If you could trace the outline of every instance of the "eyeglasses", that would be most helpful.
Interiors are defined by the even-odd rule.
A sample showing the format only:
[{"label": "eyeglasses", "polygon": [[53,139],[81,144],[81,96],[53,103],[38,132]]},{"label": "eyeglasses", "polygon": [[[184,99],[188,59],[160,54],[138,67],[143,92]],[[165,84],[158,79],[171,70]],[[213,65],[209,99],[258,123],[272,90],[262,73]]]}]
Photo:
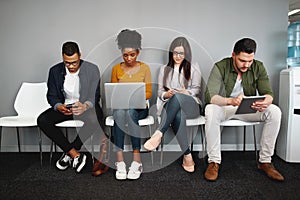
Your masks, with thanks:
[{"label": "eyeglasses", "polygon": [[177,56],[184,57],[184,52],[180,52],[174,51],[173,54],[173,56]]},{"label": "eyeglasses", "polygon": [[79,60],[71,62],[64,61],[64,63],[67,67],[71,65],[76,66],[79,64]]}]

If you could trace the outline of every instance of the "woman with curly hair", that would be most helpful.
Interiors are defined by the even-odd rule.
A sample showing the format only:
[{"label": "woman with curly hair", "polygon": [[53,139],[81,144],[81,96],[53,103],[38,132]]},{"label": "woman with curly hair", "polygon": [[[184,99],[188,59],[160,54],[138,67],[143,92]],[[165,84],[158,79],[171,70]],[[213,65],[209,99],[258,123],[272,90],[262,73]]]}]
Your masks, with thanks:
[{"label": "woman with curly hair", "polygon": [[[142,119],[148,116],[148,107],[145,109],[119,109],[113,111],[113,116],[115,121],[113,129],[114,143],[116,147],[117,160],[116,165],[116,179],[120,180],[129,179],[138,179],[143,171],[140,153],[141,144],[140,139],[140,128],[138,125],[138,120]],[[152,94],[151,73],[149,66],[143,62],[137,61],[137,58],[140,53],[141,47],[141,34],[134,30],[125,29],[119,33],[116,40],[123,57],[123,62],[119,63],[113,67],[111,77],[111,82],[115,83],[134,82],[146,82],[146,99],[150,99]],[[133,160],[129,169],[128,174],[127,172],[123,154],[124,146],[125,124],[128,124],[128,134],[130,135],[133,152]]]}]

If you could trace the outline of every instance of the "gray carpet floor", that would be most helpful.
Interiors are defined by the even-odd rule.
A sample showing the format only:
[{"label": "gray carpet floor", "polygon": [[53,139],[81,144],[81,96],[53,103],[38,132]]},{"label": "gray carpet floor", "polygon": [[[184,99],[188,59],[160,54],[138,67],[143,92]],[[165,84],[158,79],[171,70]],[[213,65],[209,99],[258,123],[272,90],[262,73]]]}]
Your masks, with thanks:
[{"label": "gray carpet floor", "polygon": [[146,171],[138,180],[133,180],[117,181],[114,176],[115,170],[111,169],[105,174],[95,177],[91,175],[92,166],[91,157],[89,157],[87,165],[80,174],[76,174],[72,168],[65,171],[60,171],[55,168],[55,161],[59,158],[60,154],[55,152],[53,159],[53,163],[49,165],[49,154],[44,153],[43,168],[40,167],[39,157],[39,153],[6,153],[2,152],[0,155],[0,199],[92,199],[145,199],[149,200],[154,199],[257,199],[300,199],[300,164],[287,163],[276,156],[273,159],[275,167],[285,176],[285,182],[278,182],[271,180],[263,173],[256,168],[254,152],[222,152],[222,156],[223,160],[220,169],[219,179],[215,182],[209,182],[204,179],[203,175],[207,166],[206,162],[202,159],[198,158],[198,153],[194,152],[193,156],[196,164],[196,169],[194,173],[187,173],[181,168],[182,158],[168,162],[168,158],[174,153],[164,153],[165,165],[161,169],[159,162],[159,154],[154,154],[154,165],[142,162]]}]

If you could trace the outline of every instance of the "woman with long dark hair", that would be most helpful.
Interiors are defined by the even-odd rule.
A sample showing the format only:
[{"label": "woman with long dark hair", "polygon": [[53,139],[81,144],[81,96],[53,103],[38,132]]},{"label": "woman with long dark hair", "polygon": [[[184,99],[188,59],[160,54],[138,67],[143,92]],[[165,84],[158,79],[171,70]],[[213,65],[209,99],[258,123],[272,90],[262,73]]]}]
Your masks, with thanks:
[{"label": "woman with long dark hair", "polygon": [[187,128],[185,123],[186,119],[196,118],[200,113],[199,107],[200,109],[201,102],[198,96],[200,92],[201,77],[200,68],[191,64],[192,56],[190,44],[185,37],[177,37],[172,42],[169,49],[169,60],[167,65],[161,67],[158,82],[159,87],[158,92],[157,107],[158,105],[158,114],[161,118],[161,122],[158,128],[152,136],[144,145],[145,149],[151,151],[157,148],[161,141],[162,136],[168,129],[171,125],[175,133],[181,149],[184,153],[182,167],[188,172],[194,172],[194,163],[189,146],[187,134]]}]

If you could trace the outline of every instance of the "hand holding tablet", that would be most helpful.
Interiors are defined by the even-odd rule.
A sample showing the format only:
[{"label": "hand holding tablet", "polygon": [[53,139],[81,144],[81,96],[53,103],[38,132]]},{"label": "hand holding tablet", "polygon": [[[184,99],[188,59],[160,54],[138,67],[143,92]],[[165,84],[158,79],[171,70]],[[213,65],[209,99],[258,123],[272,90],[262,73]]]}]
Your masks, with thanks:
[{"label": "hand holding tablet", "polygon": [[235,114],[245,114],[256,113],[257,111],[257,110],[252,108],[253,103],[260,100],[264,100],[265,98],[265,96],[244,96],[241,103],[240,104]]}]

